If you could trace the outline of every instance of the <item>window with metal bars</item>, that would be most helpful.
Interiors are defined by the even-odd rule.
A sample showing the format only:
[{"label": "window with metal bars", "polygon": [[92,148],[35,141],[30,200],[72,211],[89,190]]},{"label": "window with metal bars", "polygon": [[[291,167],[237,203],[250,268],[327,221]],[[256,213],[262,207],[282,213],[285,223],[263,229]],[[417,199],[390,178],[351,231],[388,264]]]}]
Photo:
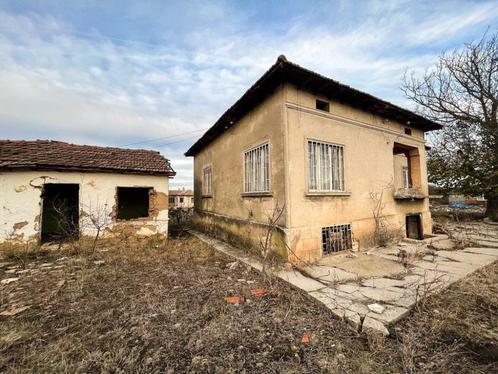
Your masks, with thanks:
[{"label": "window with metal bars", "polygon": [[205,166],[203,170],[203,171],[202,191],[204,196],[211,196],[212,194],[212,167],[210,166]]},{"label": "window with metal bars", "polygon": [[308,188],[310,192],[323,192],[344,191],[344,165],[343,155],[344,151],[343,146],[319,141],[308,140]]},{"label": "window with metal bars", "polygon": [[322,249],[324,254],[334,253],[342,251],[348,249],[352,249],[352,235],[351,224],[342,224],[322,228]]},{"label": "window with metal bars", "polygon": [[248,193],[270,192],[269,162],[269,143],[264,144],[251,149],[244,154],[244,192]]}]

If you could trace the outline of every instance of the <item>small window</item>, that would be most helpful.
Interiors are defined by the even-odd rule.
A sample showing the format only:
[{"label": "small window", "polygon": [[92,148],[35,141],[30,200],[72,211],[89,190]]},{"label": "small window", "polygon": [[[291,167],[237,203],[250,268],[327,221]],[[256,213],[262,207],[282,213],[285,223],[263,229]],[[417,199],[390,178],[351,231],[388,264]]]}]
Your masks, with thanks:
[{"label": "small window", "polygon": [[403,184],[404,188],[410,188],[410,183],[409,168],[407,167],[403,167],[402,172],[403,180]]},{"label": "small window", "polygon": [[175,198],[173,197],[169,197],[169,202],[170,204],[174,204],[175,202]]},{"label": "small window", "polygon": [[269,146],[267,142],[244,153],[244,193],[252,193],[269,192],[270,188],[269,165]]},{"label": "small window", "polygon": [[344,224],[340,225],[335,225],[327,227],[322,227],[322,249],[324,254],[328,254],[338,252],[349,249],[352,249],[352,232],[350,224]]},{"label": "small window", "polygon": [[180,197],[180,203],[183,203],[184,202],[184,198],[182,197]]},{"label": "small window", "polygon": [[150,188],[145,187],[117,187],[117,219],[132,219],[145,217],[149,217],[149,194]]},{"label": "small window", "polygon": [[410,135],[411,137],[412,133],[412,130],[409,128],[405,128],[404,131],[406,135]]},{"label": "small window", "polygon": [[203,169],[203,177],[202,186],[203,196],[211,196],[212,194],[212,166],[208,166]]},{"label": "small window", "polygon": [[328,102],[316,99],[316,109],[319,110],[328,112],[330,111],[329,104]]},{"label": "small window", "polygon": [[343,155],[344,151],[343,146],[328,143],[309,140],[308,143],[308,188],[310,192],[323,192],[344,191],[344,166]]}]

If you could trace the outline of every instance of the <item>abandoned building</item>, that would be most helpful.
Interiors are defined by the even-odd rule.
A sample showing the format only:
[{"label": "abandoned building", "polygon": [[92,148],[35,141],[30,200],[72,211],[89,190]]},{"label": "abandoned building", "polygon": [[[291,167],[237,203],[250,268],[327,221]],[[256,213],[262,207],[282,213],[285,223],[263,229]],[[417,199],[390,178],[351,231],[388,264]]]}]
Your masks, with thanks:
[{"label": "abandoned building", "polygon": [[416,239],[431,234],[432,227],[429,207],[425,147],[425,132],[440,129],[440,125],[412,112],[301,67],[280,56],[274,65],[231,107],[217,121],[185,154],[194,157],[194,222],[199,228],[246,245],[257,246],[267,229],[268,218],[277,207],[284,208],[278,220],[278,235],[274,235],[274,249],[290,259],[313,260],[325,255],[355,247],[364,248],[373,244],[376,227]]},{"label": "abandoned building", "polygon": [[138,235],[168,234],[168,179],[176,175],[168,160],[155,151],[126,149],[69,144],[64,142],[40,140],[34,141],[20,141],[0,140],[0,242],[11,240],[24,242],[31,241],[43,243],[94,235],[99,229],[104,236],[123,231]]},{"label": "abandoned building", "polygon": [[169,192],[169,209],[177,208],[181,208],[188,209],[193,208],[194,204],[194,195],[193,190],[189,189],[181,188],[183,189],[171,189]]}]

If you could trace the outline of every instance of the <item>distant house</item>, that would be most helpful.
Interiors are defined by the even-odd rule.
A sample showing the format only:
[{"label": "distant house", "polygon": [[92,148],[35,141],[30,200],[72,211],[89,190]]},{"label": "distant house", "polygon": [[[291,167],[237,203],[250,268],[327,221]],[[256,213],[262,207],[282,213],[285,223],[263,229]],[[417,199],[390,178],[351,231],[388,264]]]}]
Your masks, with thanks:
[{"label": "distant house", "polygon": [[194,157],[194,221],[198,227],[240,243],[257,246],[267,229],[268,217],[277,205],[285,208],[277,223],[279,228],[274,244],[280,253],[293,259],[313,260],[329,254],[352,248],[355,242],[364,247],[372,244],[376,225],[374,214],[377,199],[382,195],[381,216],[388,227],[401,230],[407,237],[420,238],[431,233],[432,225],[428,194],[425,146],[425,132],[442,128],[438,124],[400,107],[291,63],[282,55],[276,62],[185,154]]},{"label": "distant house", "polygon": [[100,225],[104,230],[104,236],[123,231],[139,235],[168,234],[168,180],[175,175],[168,160],[155,151],[126,149],[69,144],[57,141],[20,141],[0,140],[0,242],[11,240],[46,242],[76,238],[80,236],[93,235]]},{"label": "distant house", "polygon": [[176,208],[193,208],[194,204],[194,195],[193,190],[183,188],[181,189],[173,189],[169,191],[169,209]]}]

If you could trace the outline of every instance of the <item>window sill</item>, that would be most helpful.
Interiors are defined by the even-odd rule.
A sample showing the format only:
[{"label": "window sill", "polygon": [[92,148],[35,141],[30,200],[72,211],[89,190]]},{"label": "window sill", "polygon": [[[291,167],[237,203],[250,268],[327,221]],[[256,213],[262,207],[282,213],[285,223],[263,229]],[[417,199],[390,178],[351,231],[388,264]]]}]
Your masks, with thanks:
[{"label": "window sill", "polygon": [[351,192],[343,191],[334,191],[330,192],[307,192],[306,195],[308,197],[317,197],[336,196],[342,196],[346,197],[351,196],[352,193]]},{"label": "window sill", "polygon": [[273,196],[272,192],[250,192],[252,193],[246,192],[248,193],[243,193],[240,195],[244,198],[259,197],[271,197]]}]

